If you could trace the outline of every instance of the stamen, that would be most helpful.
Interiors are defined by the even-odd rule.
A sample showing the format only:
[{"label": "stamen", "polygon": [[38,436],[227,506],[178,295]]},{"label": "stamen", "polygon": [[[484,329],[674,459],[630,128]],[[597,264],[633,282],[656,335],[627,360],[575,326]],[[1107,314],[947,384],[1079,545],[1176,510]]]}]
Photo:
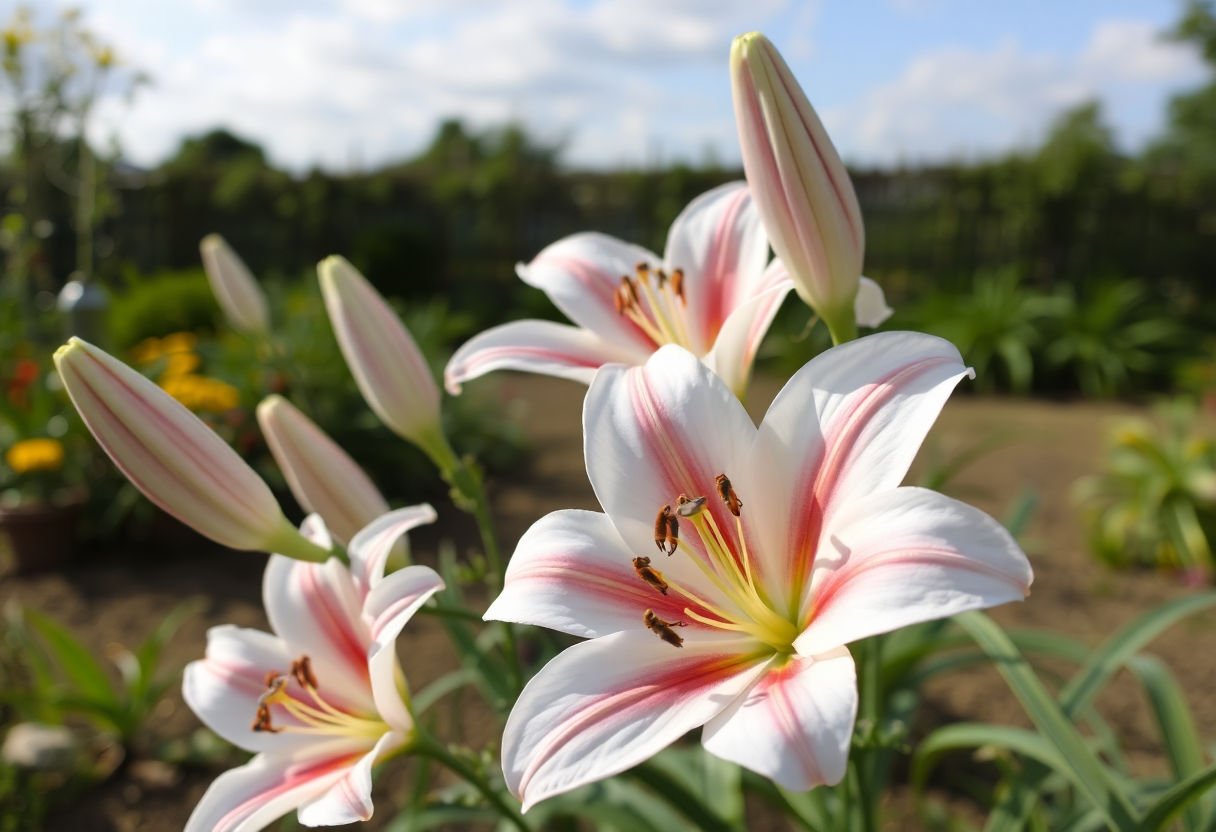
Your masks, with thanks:
[{"label": "stamen", "polygon": [[664,641],[677,648],[682,647],[683,638],[673,631],[673,627],[685,627],[687,622],[677,621],[664,621],[657,616],[651,608],[644,611],[643,620],[646,627],[656,634]]},{"label": "stamen", "polygon": [[655,521],[654,532],[654,540],[659,551],[669,556],[673,554],[678,544],[679,529],[677,520],[671,513],[671,505],[664,505],[659,511]]},{"label": "stamen", "polygon": [[677,512],[680,516],[688,518],[693,518],[702,512],[707,502],[707,498],[702,496],[691,500],[681,493],[677,499]]},{"label": "stamen", "polygon": [[293,662],[291,668],[291,674],[300,686],[306,688],[317,688],[318,684],[315,676],[312,670],[310,659],[307,655],[302,655],[299,659]]},{"label": "stamen", "polygon": [[687,303],[684,293],[684,273],[682,269],[676,267],[671,276],[670,281],[673,294],[683,303]]},{"label": "stamen", "polygon": [[665,580],[661,572],[650,566],[651,561],[649,557],[635,557],[632,562],[636,572],[643,580],[664,595],[668,594],[668,584]]},{"label": "stamen", "polygon": [[742,503],[733,489],[731,482],[724,473],[716,476],[715,482],[719,495],[730,511],[735,517],[739,517]]}]

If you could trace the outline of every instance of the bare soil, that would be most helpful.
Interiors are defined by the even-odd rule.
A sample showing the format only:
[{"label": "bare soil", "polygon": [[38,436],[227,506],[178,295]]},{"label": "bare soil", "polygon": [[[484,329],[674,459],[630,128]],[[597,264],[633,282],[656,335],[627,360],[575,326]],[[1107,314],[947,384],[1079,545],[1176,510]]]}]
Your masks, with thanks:
[{"label": "bare soil", "polygon": [[[976,443],[1002,436],[1003,444],[971,465],[949,484],[949,491],[1002,519],[1026,492],[1034,493],[1038,504],[1023,540],[1037,572],[1033,593],[1026,602],[994,611],[1004,626],[1050,629],[1092,646],[1156,604],[1194,591],[1169,574],[1109,571],[1090,557],[1069,491],[1077,478],[1098,468],[1107,426],[1139,411],[1128,406],[955,397],[947,406],[913,473]],[[202,655],[206,628],[223,622],[266,627],[260,602],[261,556],[181,543],[159,548],[80,555],[71,566],[54,572],[0,579],[0,603],[16,602],[43,611],[77,632],[101,656],[114,644],[136,645],[177,603],[194,596],[204,599],[204,611],[187,621],[168,650],[167,663],[174,668]],[[500,385],[504,400],[522,400],[535,457],[526,471],[492,482],[500,536],[507,550],[533,520],[556,508],[597,508],[582,466],[580,415],[583,387],[563,381],[517,375]],[[75,832],[178,829],[216,771],[177,767],[166,768],[137,763],[122,767],[109,781],[53,811],[48,828]],[[1192,617],[1157,640],[1150,649],[1173,669],[1187,694],[1202,738],[1211,743],[1216,737],[1216,614]],[[925,722],[977,720],[1026,725],[1025,717],[997,674],[987,667],[953,674],[928,688]],[[1132,679],[1121,677],[1099,697],[1099,708],[1119,733],[1134,768],[1141,773],[1168,771],[1144,697]],[[454,665],[444,635],[435,620],[420,616],[405,629],[399,646],[415,690]],[[454,539],[460,551],[476,545],[463,515],[440,504],[442,524],[412,536],[415,556],[432,563],[441,538]],[[158,738],[189,735],[198,725],[175,691],[158,708],[152,726]],[[447,729],[475,742],[492,732],[483,710],[473,703],[467,712],[448,714]],[[758,419],[778,386],[762,378],[754,386],[749,406]],[[373,828],[392,818],[383,803]],[[907,807],[907,796],[888,798]],[[895,828],[909,829],[907,814]]]}]

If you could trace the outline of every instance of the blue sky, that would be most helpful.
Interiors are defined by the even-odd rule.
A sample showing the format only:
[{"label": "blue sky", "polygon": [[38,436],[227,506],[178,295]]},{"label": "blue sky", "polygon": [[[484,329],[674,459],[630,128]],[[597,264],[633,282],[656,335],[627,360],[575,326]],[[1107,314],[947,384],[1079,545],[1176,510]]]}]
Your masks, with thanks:
[{"label": "blue sky", "polygon": [[1160,128],[1168,96],[1202,82],[1206,72],[1192,49],[1157,37],[1180,15],[1181,0],[1025,0],[1016,4],[965,0],[519,0],[259,0],[85,0],[86,17],[125,57],[155,79],[131,104],[107,103],[96,132],[117,137],[132,159],[150,164],[166,156],[184,136],[221,123],[263,144],[277,162],[299,170],[316,163],[339,171],[367,167],[417,153],[442,117],[459,116],[480,127],[517,119],[546,139],[564,141],[570,163],[598,166],[652,164],[676,160],[738,160],[727,69],[731,37],[754,28],[766,33],[786,55],[846,159],[868,165],[980,157],[1036,142],[1061,109],[1099,97],[1123,147],[1134,150]]}]

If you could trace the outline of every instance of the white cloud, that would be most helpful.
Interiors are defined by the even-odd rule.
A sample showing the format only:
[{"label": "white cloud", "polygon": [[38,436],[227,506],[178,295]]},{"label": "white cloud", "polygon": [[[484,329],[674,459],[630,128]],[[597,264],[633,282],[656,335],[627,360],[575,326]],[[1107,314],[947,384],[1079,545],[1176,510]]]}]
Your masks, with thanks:
[{"label": "white cloud", "polygon": [[1097,24],[1082,52],[1074,56],[1028,51],[1011,39],[988,51],[955,47],[924,54],[911,61],[897,79],[873,89],[855,105],[836,108],[823,115],[845,158],[874,163],[968,157],[1006,151],[1038,141],[1061,110],[1095,98],[1104,102],[1106,113],[1126,147],[1140,144],[1158,118],[1168,91],[1201,80],[1206,70],[1191,47],[1160,39],[1154,26],[1142,21],[1106,21]]}]

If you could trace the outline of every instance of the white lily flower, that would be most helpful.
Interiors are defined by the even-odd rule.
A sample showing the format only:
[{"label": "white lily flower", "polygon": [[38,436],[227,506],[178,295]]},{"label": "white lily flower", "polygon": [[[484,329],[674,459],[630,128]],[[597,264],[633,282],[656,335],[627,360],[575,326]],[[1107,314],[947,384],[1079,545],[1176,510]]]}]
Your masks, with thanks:
[{"label": "white lily flower", "polygon": [[854,664],[846,644],[899,627],[1024,598],[1032,580],[1030,564],[1008,532],[995,520],[970,506],[922,488],[898,487],[927,431],[956,383],[970,373],[952,344],[917,332],[878,333],[829,350],[804,366],[777,396],[758,429],[728,388],[688,351],[668,345],[639,368],[604,367],[591,385],[584,407],[585,453],[589,478],[605,513],[560,510],[541,519],[521,539],[507,569],[505,589],[486,613],[486,619],[534,624],[589,639],[562,652],[528,683],[508,719],[501,751],[506,782],[525,806],[633,767],[700,725],[704,749],[797,790],[843,778],[858,703]]},{"label": "white lily flower", "polygon": [[[227,740],[257,755],[248,763],[225,773],[212,783],[187,822],[186,832],[255,832],[295,808],[304,826],[342,825],[372,817],[371,775],[374,764],[409,747],[414,731],[404,679],[393,645],[403,626],[430,596],[444,587],[439,575],[426,566],[412,566],[385,576],[384,564],[396,539],[410,528],[435,519],[430,505],[396,510],[377,519],[354,537],[349,548],[350,568],[336,559],[312,564],[272,555],[265,572],[263,595],[272,633],[223,625],[209,630],[206,657],[187,666],[183,680],[183,698],[206,725]],[[330,549],[328,534],[315,514],[301,527],[319,547]]]},{"label": "white lily flower", "polygon": [[127,479],[157,506],[210,539],[235,549],[279,552],[292,557],[315,560],[323,559],[328,555],[304,539],[288,521],[267,485],[247,463],[198,417],[147,378],[99,348],[74,337],[55,353],[54,360],[65,388],[89,430]]},{"label": "white lily flower", "polygon": [[239,331],[252,335],[265,334],[269,328],[268,306],[264,293],[246,265],[222,237],[217,234],[209,234],[200,243],[200,252],[206,274],[215,297],[230,325]]},{"label": "white lily flower", "polygon": [[454,354],[445,371],[445,387],[455,395],[466,381],[496,370],[510,369],[551,375],[589,383],[600,366],[611,363],[640,365],[663,344],[679,344],[700,357],[740,395],[746,390],[755,353],[792,284],[780,262],[769,262],[768,241],[746,184],[738,182],[720,186],[694,199],[673,222],[662,259],[646,249],[599,233],[578,233],[546,247],[530,263],[517,265],[517,273],[525,283],[543,291],[576,326],[529,320],[501,324],[474,337]]}]

